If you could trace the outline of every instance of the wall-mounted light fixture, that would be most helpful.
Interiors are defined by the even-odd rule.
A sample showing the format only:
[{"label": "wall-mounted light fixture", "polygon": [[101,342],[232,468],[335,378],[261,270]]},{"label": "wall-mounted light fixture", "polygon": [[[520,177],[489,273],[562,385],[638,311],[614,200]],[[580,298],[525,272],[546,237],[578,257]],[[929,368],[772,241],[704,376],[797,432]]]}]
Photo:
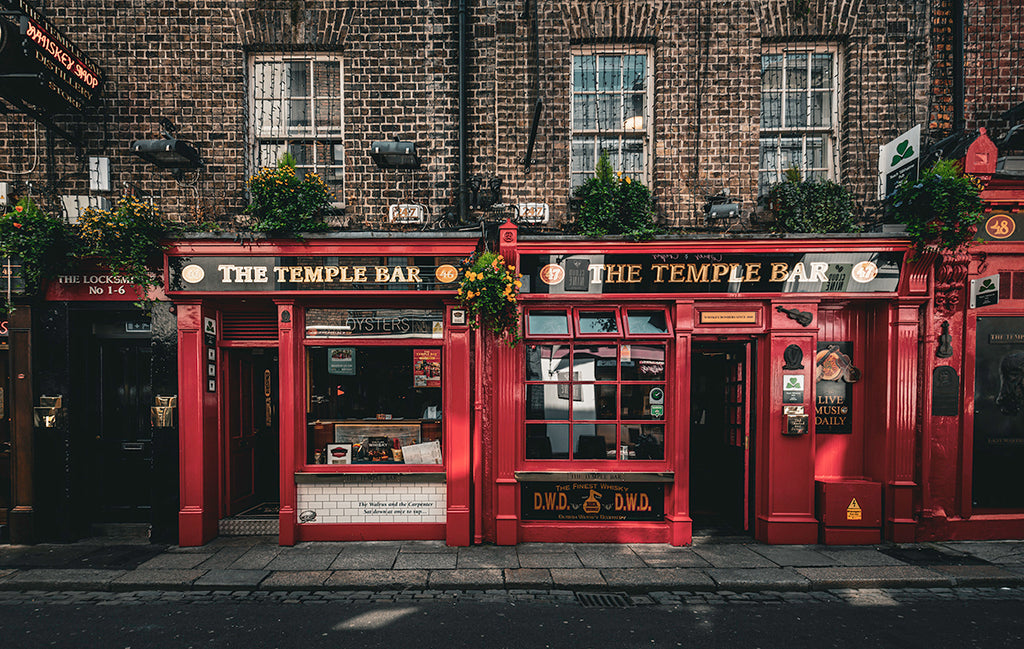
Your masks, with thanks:
[{"label": "wall-mounted light fixture", "polygon": [[416,152],[416,146],[414,142],[394,141],[376,141],[371,144],[371,156],[377,166],[382,169],[420,169],[421,161]]},{"label": "wall-mounted light fixture", "polygon": [[148,162],[162,169],[170,170],[174,173],[189,169],[196,169],[203,165],[200,151],[190,143],[171,137],[166,137],[161,139],[151,140],[139,140],[132,143],[131,148],[132,152]]},{"label": "wall-mounted light fixture", "polygon": [[735,218],[740,215],[740,205],[732,200],[728,189],[724,189],[716,195],[707,196],[704,206],[704,213],[706,222]]}]

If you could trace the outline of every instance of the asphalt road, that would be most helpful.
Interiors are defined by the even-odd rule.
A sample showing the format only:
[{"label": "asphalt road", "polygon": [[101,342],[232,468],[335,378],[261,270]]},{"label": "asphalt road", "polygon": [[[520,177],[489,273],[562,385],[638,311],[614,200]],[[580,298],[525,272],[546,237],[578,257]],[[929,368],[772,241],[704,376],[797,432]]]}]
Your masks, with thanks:
[{"label": "asphalt road", "polygon": [[978,648],[993,649],[1024,647],[1024,619],[1020,595],[1006,599],[970,589],[965,591],[921,592],[852,591],[824,602],[804,594],[752,600],[730,600],[672,605],[648,604],[623,608],[587,608],[574,601],[515,601],[506,597],[388,601],[321,600],[285,595],[260,598],[239,594],[169,600],[160,594],[70,593],[7,594],[0,601],[0,646],[9,649],[42,649],[48,647],[83,649],[204,648],[233,649],[350,647],[420,649],[468,647],[479,648],[518,648],[625,649],[657,647],[799,649]]}]

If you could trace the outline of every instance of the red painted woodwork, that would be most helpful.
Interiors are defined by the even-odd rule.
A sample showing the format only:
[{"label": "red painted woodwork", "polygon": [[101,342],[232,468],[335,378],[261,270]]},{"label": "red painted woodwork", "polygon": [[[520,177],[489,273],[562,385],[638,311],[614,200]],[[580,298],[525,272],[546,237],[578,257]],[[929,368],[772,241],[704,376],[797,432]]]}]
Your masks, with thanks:
[{"label": "red painted woodwork", "polygon": [[221,504],[227,506],[221,516],[231,515],[255,505],[256,480],[255,454],[256,422],[254,422],[253,367],[251,359],[226,354],[221,362],[223,378],[221,383],[226,407],[224,416],[226,439],[225,488],[226,496]]},{"label": "red painted woodwork", "polygon": [[827,545],[867,544],[878,543],[881,539],[882,515],[882,491],[880,483],[871,481],[836,479],[816,482],[817,508],[818,517],[821,523],[821,542]]},{"label": "red painted woodwork", "polygon": [[[443,352],[443,379],[442,383],[444,410],[444,461],[447,468],[447,511],[446,542],[448,546],[467,546],[471,544],[472,526],[471,497],[472,491],[471,456],[473,413],[470,399],[466,397],[471,394],[472,383],[469,360],[470,356],[471,333],[468,326],[449,326],[445,328],[445,344]],[[450,309],[445,312],[446,322],[451,323]]]}]

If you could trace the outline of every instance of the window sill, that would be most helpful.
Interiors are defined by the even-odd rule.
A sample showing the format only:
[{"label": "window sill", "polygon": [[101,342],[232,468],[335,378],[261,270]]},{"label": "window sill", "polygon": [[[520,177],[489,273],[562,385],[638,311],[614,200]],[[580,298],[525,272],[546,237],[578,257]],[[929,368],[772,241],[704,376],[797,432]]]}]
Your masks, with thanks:
[{"label": "window sill", "polygon": [[515,471],[515,477],[518,482],[555,482],[578,481],[623,482],[658,482],[669,483],[674,482],[674,472],[627,471]]},{"label": "window sill", "polygon": [[364,483],[374,483],[385,482],[389,483],[418,482],[445,482],[447,477],[446,472],[433,470],[432,471],[380,471],[366,472],[320,471],[299,471],[294,474],[296,485],[309,484]]}]

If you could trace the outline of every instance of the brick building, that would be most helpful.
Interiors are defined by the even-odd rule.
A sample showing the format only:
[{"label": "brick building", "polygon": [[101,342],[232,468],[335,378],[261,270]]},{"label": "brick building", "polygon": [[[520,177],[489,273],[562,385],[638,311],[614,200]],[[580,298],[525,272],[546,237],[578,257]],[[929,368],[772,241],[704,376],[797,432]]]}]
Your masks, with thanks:
[{"label": "brick building", "polygon": [[[705,497],[709,529],[738,529],[772,542],[912,540],[929,487],[919,467],[929,453],[925,342],[934,329],[932,269],[906,255],[910,242],[887,233],[778,237],[758,204],[759,195],[795,164],[810,178],[835,180],[852,191],[858,219],[869,231],[882,221],[877,185],[879,147],[920,123],[925,147],[953,132],[951,9],[947,1],[853,2],[770,0],[491,2],[412,0],[264,0],[206,3],[74,1],[39,4],[49,21],[104,71],[98,102],[74,114],[51,115],[49,130],[8,96],[0,124],[1,178],[10,197],[28,196],[73,220],[82,205],[131,193],[196,229],[223,232],[187,235],[169,245],[167,304],[142,314],[127,300],[99,300],[71,289],[22,304],[19,349],[11,337],[11,362],[28,369],[32,390],[12,388],[24,407],[41,406],[42,395],[62,394],[67,423],[55,442],[21,416],[10,506],[46,536],[74,538],[96,523],[135,521],[184,543],[202,543],[227,527],[219,523],[268,500],[281,505],[252,524],[272,522],[284,541],[335,538],[445,538],[451,543],[560,539],[689,541],[699,498],[690,455],[708,452],[734,477],[726,504]],[[469,331],[459,319],[453,284],[376,285],[353,290],[280,282],[262,289],[204,284],[222,266],[322,267],[436,270],[469,254],[482,242],[500,248],[527,276],[523,316],[565,315],[565,334],[526,335],[530,350],[605,348],[625,368],[635,347],[653,354],[661,379],[564,375],[552,385],[522,369],[533,360]],[[321,377],[310,368],[353,350],[380,365],[407,363],[384,352],[404,348],[422,362],[440,354],[445,380],[400,398],[420,425],[415,442],[429,440],[434,422],[443,427],[443,462],[391,473],[318,466],[316,452],[350,443],[340,400],[352,367],[337,359]],[[640,292],[542,287],[544,265],[611,264],[654,273],[657,257],[758,265],[788,254],[789,270],[830,262],[829,282],[672,289],[642,283]],[[248,230],[246,179],[287,151],[335,191],[330,234],[282,241],[236,237]],[[573,221],[571,190],[591,175],[603,149],[618,171],[651,187],[664,236],[648,244],[566,238]],[[797,402],[777,386],[784,352],[794,346],[809,360],[833,344],[871,380],[849,383],[855,421],[838,434],[782,435],[785,404],[815,408],[813,369],[785,370],[808,385]],[[968,8],[968,90],[967,126],[1009,127],[989,120],[1020,102],[1020,90],[999,93],[1003,57],[1020,41],[1011,3],[992,1]],[[564,519],[530,504],[554,483],[573,495],[583,474],[610,486],[600,494],[656,500],[659,507],[619,519]],[[653,416],[649,397],[633,419],[595,414],[556,416],[544,409],[522,412],[528,394],[594,395],[610,388],[620,395],[641,389],[666,391],[669,415]],[[412,309],[445,332],[420,331],[409,344],[376,333],[349,344],[321,333],[346,308],[387,318]],[[700,447],[693,403],[722,394],[696,384],[696,368],[750,390],[720,418],[743,422],[720,447]],[[173,176],[131,153],[131,143],[167,135],[192,143],[204,165]],[[106,442],[101,423],[127,408],[172,407],[156,398],[174,395],[178,410],[172,425],[155,426],[147,414]],[[132,383],[133,401],[93,407],[89,385],[104,385],[104,353],[123,359],[113,383]],[[382,169],[370,155],[373,142],[413,141],[422,163],[415,169]],[[821,508],[834,488],[874,509],[848,525]],[[854,265],[870,257],[890,282],[870,290],[847,280]],[[623,327],[619,337],[583,332],[592,303]],[[716,196],[739,207],[730,217],[709,220],[705,206]],[[635,312],[668,323],[641,335],[628,329]],[[266,425],[250,440],[236,430],[249,425],[266,396]],[[88,465],[128,478],[91,490],[95,475]],[[109,163],[109,183],[92,190],[90,166]],[[579,437],[603,438],[600,458],[583,454]],[[639,460],[637,442],[653,438],[662,450]],[[554,444],[532,457],[530,430]],[[350,511],[328,503],[377,494]],[[422,508],[401,506],[412,493],[430,494]],[[13,23],[5,23],[4,56],[17,40]],[[365,407],[357,418],[395,413]],[[383,436],[405,445],[399,429]],[[395,220],[398,205],[417,207]],[[17,12],[23,0],[1,0]]]}]

